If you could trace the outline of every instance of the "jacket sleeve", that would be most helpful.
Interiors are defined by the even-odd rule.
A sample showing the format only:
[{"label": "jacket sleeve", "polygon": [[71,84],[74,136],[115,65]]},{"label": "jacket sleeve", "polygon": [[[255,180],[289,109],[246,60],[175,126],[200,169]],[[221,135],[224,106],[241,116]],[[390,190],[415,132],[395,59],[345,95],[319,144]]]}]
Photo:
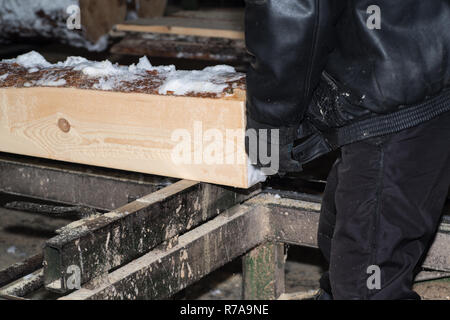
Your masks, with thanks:
[{"label": "jacket sleeve", "polygon": [[327,56],[334,47],[334,26],[341,12],[343,0],[246,0],[246,10],[245,25],[247,50],[252,57],[251,65],[247,74],[247,112],[249,128],[271,128],[291,127],[300,125],[314,89],[317,85],[326,63]]}]

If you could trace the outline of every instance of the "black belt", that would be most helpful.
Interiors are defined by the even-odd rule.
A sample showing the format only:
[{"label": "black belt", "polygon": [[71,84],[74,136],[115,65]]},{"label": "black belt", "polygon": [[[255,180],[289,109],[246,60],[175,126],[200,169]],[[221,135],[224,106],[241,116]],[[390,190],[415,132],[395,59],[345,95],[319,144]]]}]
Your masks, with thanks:
[{"label": "black belt", "polygon": [[408,107],[401,108],[399,111],[386,115],[378,116],[359,121],[339,128],[322,131],[319,130],[309,123],[305,123],[300,127],[298,136],[301,138],[308,137],[304,142],[294,147],[292,151],[294,159],[304,164],[343,146],[375,137],[395,133],[413,127],[430,120],[446,112],[450,111],[450,90],[447,91],[422,103]]}]

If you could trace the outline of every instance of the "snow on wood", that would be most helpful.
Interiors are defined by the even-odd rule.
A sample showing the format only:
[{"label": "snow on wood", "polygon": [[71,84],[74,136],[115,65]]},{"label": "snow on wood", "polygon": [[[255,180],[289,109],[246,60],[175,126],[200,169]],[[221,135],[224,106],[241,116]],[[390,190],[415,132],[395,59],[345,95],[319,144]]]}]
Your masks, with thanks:
[{"label": "snow on wood", "polygon": [[[0,151],[139,172],[245,188],[264,180],[265,176],[248,164],[244,140],[246,122],[245,105],[245,76],[228,66],[215,66],[196,71],[176,70],[174,66],[153,66],[145,56],[136,65],[122,66],[107,61],[97,62],[80,57],[70,57],[65,61],[50,65],[38,52],[31,52],[13,59],[0,61]],[[174,161],[174,150],[184,154]]]},{"label": "snow on wood", "polygon": [[49,86],[74,87],[84,89],[94,89],[108,91],[135,92],[166,95],[177,95],[215,97],[223,97],[235,95],[235,89],[245,90],[245,74],[236,72],[233,67],[222,65],[207,68],[197,71],[176,70],[175,66],[152,66],[147,57],[142,57],[137,65],[125,66],[120,66],[107,60],[100,62],[90,61],[82,57],[69,57],[65,61],[50,65],[39,53],[33,51],[16,58],[0,61],[0,87],[24,87]]}]

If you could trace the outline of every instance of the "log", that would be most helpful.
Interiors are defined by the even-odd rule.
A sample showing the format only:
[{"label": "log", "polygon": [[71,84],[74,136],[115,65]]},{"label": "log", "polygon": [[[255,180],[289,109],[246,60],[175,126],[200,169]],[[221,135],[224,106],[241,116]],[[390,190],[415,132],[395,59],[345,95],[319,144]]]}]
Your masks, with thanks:
[{"label": "log", "polygon": [[219,38],[199,37],[159,34],[148,35],[150,34],[138,33],[140,34],[129,34],[120,41],[111,47],[110,51],[115,54],[156,57],[212,61],[216,63],[238,64],[242,64],[250,62],[250,56],[247,52],[245,45],[244,40],[238,40]]},{"label": "log", "polygon": [[[0,30],[2,30],[0,37],[0,42],[14,41],[19,38],[35,38],[56,39],[64,43],[80,47],[85,47],[91,50],[101,50],[105,48],[107,43],[105,35],[110,31],[113,25],[124,21],[126,14],[126,1],[122,0],[65,0],[61,1],[41,0],[23,0],[19,1],[3,1],[0,5]],[[66,11],[71,6],[78,6],[80,14],[81,30],[70,30],[67,25],[67,21],[72,15]]]},{"label": "log", "polygon": [[163,17],[162,18],[140,19],[117,25],[116,28],[117,31],[153,33],[171,34],[206,37],[208,37],[241,40],[245,39],[244,28],[244,20],[215,20],[191,18]]},{"label": "log", "polygon": [[[232,71],[229,67],[217,75],[210,69],[197,73],[180,72],[181,78],[177,78],[178,73],[171,68],[159,68],[133,73],[127,68],[113,66],[109,63],[92,63],[85,61],[83,68],[52,65],[43,67],[32,66],[28,69],[16,63],[0,63],[0,151],[50,159],[198,181],[249,189],[256,181],[251,179],[252,171],[249,167],[245,150],[245,130],[246,124],[244,75]],[[189,86],[216,87],[222,91],[188,91],[183,93],[172,91],[171,84],[179,85],[180,81]],[[214,75],[210,82],[203,82],[193,75],[200,74],[200,79],[208,72]],[[112,75],[101,75],[109,68]],[[27,56],[26,62],[32,58]]]}]

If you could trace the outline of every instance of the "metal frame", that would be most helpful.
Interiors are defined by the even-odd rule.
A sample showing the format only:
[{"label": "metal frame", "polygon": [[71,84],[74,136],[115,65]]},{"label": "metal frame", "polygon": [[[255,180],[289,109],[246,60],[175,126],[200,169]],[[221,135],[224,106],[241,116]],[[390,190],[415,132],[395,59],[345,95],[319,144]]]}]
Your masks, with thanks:
[{"label": "metal frame", "polygon": [[[242,190],[183,180],[176,182],[166,178],[124,173],[25,158],[18,159],[5,155],[0,155],[0,191],[71,204],[80,204],[112,211],[76,221],[58,231],[58,236],[48,240],[43,252],[43,267],[40,269],[42,256],[37,256],[0,272],[0,296],[6,299],[21,299],[41,287],[61,293],[63,299],[163,299],[171,296],[236,258],[243,256],[243,298],[248,299],[278,299],[284,292],[284,280],[285,244],[318,247],[316,234],[320,209],[320,198],[288,192],[281,197],[274,194],[262,193],[258,186],[251,190]],[[450,221],[445,219],[424,263],[425,268],[446,272],[450,272]],[[81,288],[73,291],[70,285],[72,271],[71,266],[79,267]],[[59,185],[60,179],[78,192],[71,192]],[[116,203],[120,203],[120,209],[111,208]],[[135,195],[140,197],[130,202]]]}]

